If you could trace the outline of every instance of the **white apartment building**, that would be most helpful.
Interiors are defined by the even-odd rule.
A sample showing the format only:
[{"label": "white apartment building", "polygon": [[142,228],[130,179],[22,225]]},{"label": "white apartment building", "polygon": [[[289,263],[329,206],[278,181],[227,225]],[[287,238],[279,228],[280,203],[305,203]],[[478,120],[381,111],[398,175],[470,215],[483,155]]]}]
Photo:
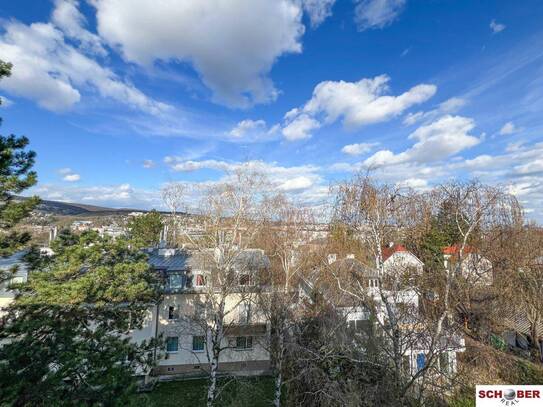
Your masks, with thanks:
[{"label": "white apartment building", "polygon": [[[133,341],[140,341],[157,337],[161,334],[166,346],[157,358],[157,366],[153,373],[159,376],[177,375],[190,376],[201,375],[209,369],[208,350],[211,343],[209,326],[212,322],[205,303],[213,291],[213,269],[212,252],[189,251],[182,249],[152,249],[148,252],[150,265],[162,277],[164,293],[162,301],[158,304],[149,308],[143,328],[132,332]],[[257,293],[262,287],[256,280],[257,276],[267,271],[270,262],[262,250],[251,250],[242,251],[236,260],[236,275],[238,288],[230,291],[226,297],[224,335],[221,345],[224,349],[219,360],[219,372],[234,374],[257,374],[266,372],[269,368],[269,357],[266,348],[266,340],[269,328],[266,319],[258,312],[256,297]]]}]

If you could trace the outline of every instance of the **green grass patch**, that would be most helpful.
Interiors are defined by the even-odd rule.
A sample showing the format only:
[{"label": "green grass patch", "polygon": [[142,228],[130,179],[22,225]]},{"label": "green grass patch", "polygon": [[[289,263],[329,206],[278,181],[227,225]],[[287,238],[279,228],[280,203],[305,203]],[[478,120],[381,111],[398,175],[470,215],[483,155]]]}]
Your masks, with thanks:
[{"label": "green grass patch", "polygon": [[[220,395],[216,406],[257,407],[270,406],[273,398],[273,392],[274,386],[273,379],[269,377],[259,377],[257,378],[238,378],[232,379],[224,378],[219,381],[219,387]],[[162,407],[177,406],[184,406],[197,407],[206,405],[207,388],[208,382],[206,379],[196,379],[192,380],[162,382],[158,383],[154,390],[149,393],[138,395],[138,402],[148,405]]]}]

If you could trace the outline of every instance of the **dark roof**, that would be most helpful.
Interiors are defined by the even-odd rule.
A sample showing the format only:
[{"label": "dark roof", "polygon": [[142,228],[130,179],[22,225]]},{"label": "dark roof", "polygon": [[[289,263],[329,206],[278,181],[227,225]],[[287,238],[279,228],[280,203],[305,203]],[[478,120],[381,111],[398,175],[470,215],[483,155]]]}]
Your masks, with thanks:
[{"label": "dark roof", "polygon": [[[203,251],[190,251],[183,249],[154,249],[148,253],[149,262],[152,267],[158,270],[163,270],[168,272],[181,271],[185,271],[190,269],[209,270],[213,267],[212,257],[214,253],[213,249],[207,249]],[[247,270],[267,269],[271,263],[262,250],[254,249],[245,249],[237,255],[234,261],[234,267],[240,271]]]},{"label": "dark roof", "polygon": [[338,271],[342,275],[347,272],[348,274],[358,278],[362,277],[367,278],[378,278],[378,271],[375,269],[367,266],[358,260],[353,258],[344,258],[334,262],[330,266],[334,271]]},{"label": "dark roof", "polygon": [[154,268],[159,270],[172,271],[182,271],[187,269],[188,265],[187,261],[189,257],[189,253],[187,251],[178,249],[164,249],[173,251],[173,254],[168,255],[164,255],[164,252],[160,251],[163,249],[154,249],[152,252],[148,253],[148,261],[150,265]]}]

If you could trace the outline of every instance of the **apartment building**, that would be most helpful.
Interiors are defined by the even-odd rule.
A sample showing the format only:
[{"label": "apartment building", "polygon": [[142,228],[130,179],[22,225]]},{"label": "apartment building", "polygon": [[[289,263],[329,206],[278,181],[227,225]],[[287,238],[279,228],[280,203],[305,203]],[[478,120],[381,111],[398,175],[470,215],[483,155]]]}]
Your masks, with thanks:
[{"label": "apartment building", "polygon": [[178,375],[189,376],[201,375],[208,371],[211,355],[212,335],[217,333],[215,319],[219,302],[224,299],[224,321],[220,344],[222,349],[219,360],[219,372],[242,375],[265,373],[269,368],[269,357],[266,348],[268,329],[266,318],[258,310],[258,296],[265,288],[264,279],[269,267],[269,260],[261,250],[251,249],[242,250],[237,254],[232,266],[232,280],[228,282],[228,289],[219,285],[214,275],[216,271],[215,254],[213,250],[193,250],[160,248],[148,250],[149,262],[152,267],[160,276],[163,283],[163,298],[161,302],[149,308],[143,328],[132,333],[133,340],[138,341],[161,336],[165,342],[165,346],[157,357],[157,366],[153,373],[160,376]]}]

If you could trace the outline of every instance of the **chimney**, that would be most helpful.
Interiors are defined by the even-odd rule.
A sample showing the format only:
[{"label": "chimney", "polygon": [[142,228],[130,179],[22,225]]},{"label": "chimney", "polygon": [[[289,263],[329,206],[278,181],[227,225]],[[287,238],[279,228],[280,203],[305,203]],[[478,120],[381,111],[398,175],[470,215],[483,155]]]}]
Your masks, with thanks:
[{"label": "chimney", "polygon": [[394,246],[394,242],[389,242],[388,247],[391,248]]},{"label": "chimney", "polygon": [[49,246],[52,242],[52,241],[56,239],[57,235],[57,227],[55,226],[51,228],[50,227],[49,234]]},{"label": "chimney", "polygon": [[168,227],[167,225],[164,225],[162,230],[160,234],[159,248],[163,248],[167,247],[167,243]]},{"label": "chimney", "polygon": [[327,257],[328,261],[328,264],[331,264],[335,262],[337,258],[337,255],[334,253],[330,254],[329,253]]}]

